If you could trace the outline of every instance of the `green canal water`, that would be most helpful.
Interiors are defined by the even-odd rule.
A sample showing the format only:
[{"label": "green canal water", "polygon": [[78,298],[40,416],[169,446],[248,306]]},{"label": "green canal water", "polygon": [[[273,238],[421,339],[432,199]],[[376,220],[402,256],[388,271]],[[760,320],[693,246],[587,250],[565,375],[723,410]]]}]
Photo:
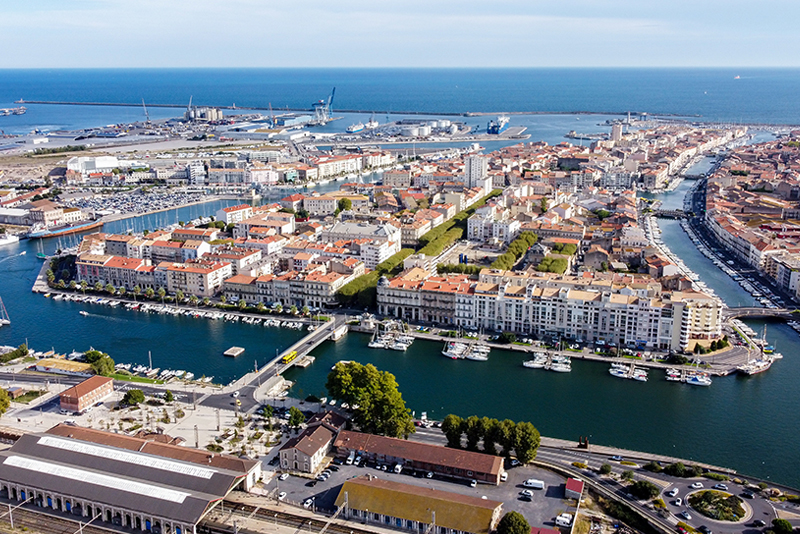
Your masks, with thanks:
[{"label": "green canal water", "polygon": [[[341,359],[373,364],[394,374],[410,409],[438,418],[451,413],[532,421],[545,435],[576,440],[583,434],[595,443],[665,454],[711,463],[799,487],[800,473],[787,467],[797,464],[796,440],[800,426],[800,364],[797,357],[800,338],[789,328],[776,322],[769,327],[768,338],[785,357],[764,374],[747,378],[736,376],[717,378],[709,389],[667,382],[654,370],[646,384],[612,378],[603,363],[574,361],[572,373],[565,374],[522,368],[523,354],[493,350],[488,362],[454,361],[440,355],[440,343],[416,341],[406,353],[369,349],[367,335],[351,333],[338,343],[326,342],[315,351],[316,362],[306,369],[293,369],[286,376],[296,382],[292,392],[297,395],[324,395],[324,383],[331,366]],[[237,323],[148,314],[94,305],[52,301],[29,291],[40,265],[35,256],[39,242],[26,241],[0,250],[0,293],[13,323],[0,329],[0,345],[17,345],[26,341],[37,350],[87,350],[90,346],[106,351],[119,362],[146,363],[149,350],[155,367],[190,370],[197,376],[215,376],[215,382],[229,383],[301,337],[299,332]],[[731,306],[753,303],[752,298],[697,251],[676,222],[661,221],[665,241]],[[236,201],[213,203],[106,225],[105,231],[114,232],[146,228],[208,214]],[[678,202],[691,184],[682,184],[675,192],[662,196],[666,206]],[[221,352],[234,344],[246,348],[244,355],[235,359],[222,357]],[[45,252],[52,252],[59,244],[51,240],[43,242]],[[80,309],[91,313],[87,318],[79,314]]]}]

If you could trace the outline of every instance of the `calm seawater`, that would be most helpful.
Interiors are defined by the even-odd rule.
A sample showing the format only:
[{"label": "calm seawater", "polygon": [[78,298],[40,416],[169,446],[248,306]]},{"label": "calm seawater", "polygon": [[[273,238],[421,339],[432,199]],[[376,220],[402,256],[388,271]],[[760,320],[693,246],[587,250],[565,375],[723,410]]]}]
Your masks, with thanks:
[{"label": "calm seawater", "polygon": [[[173,104],[184,107],[192,96],[194,105],[240,106],[309,108],[314,101],[326,98],[335,86],[334,109],[447,112],[498,111],[566,112],[581,111],[617,113],[636,112],[698,116],[705,120],[752,123],[800,124],[800,69],[640,69],[547,69],[66,69],[0,70],[0,107],[12,106],[17,99],[56,101],[150,103]],[[13,133],[64,128],[82,128],[144,119],[142,108],[104,108],[31,105],[25,116],[0,117],[0,128]],[[183,109],[149,108],[152,118],[179,116]]]}]

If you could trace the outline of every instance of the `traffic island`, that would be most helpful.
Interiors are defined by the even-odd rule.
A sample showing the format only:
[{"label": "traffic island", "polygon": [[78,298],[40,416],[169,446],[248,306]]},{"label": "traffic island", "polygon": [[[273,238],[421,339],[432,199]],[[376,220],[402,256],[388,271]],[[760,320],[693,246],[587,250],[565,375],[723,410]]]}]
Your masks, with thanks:
[{"label": "traffic island", "polygon": [[687,498],[691,507],[704,516],[716,521],[734,523],[740,523],[746,521],[752,513],[750,509],[741,498],[723,491],[713,490],[704,490],[690,494]]}]

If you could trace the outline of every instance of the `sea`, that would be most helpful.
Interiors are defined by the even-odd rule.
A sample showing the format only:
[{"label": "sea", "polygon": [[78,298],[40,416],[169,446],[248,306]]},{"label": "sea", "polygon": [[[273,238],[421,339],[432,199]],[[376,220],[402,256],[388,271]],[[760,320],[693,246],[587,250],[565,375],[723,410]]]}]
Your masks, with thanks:
[{"label": "sea", "polygon": [[[341,131],[351,122],[370,119],[373,110],[381,123],[387,119],[385,112],[422,111],[435,118],[437,113],[496,112],[532,112],[511,117],[511,125],[527,126],[532,141],[563,142],[569,129],[587,134],[608,131],[607,122],[631,111],[703,121],[749,124],[800,125],[800,70],[778,69],[465,69],[59,70],[0,70],[0,107],[13,107],[15,99],[175,104],[176,108],[147,108],[152,118],[180,116],[190,97],[195,105],[306,107],[336,90],[332,108],[365,110],[329,124],[330,131]],[[796,440],[800,426],[800,336],[781,322],[769,322],[766,338],[785,356],[767,372],[753,377],[719,377],[708,389],[667,382],[654,371],[647,383],[614,379],[603,363],[575,361],[572,373],[564,374],[521,368],[522,354],[494,350],[488,362],[454,361],[441,357],[439,343],[417,341],[406,353],[367,349],[368,336],[352,333],[337,343],[327,342],[313,352],[317,359],[309,368],[290,370],[294,396],[323,395],[326,373],[340,359],[372,363],[394,374],[410,409],[437,419],[452,413],[532,421],[544,435],[573,440],[589,435],[590,442],[675,456],[730,468],[751,475],[800,488],[800,471],[788,467],[797,463]],[[116,361],[147,364],[149,352],[156,367],[188,370],[226,384],[259,365],[303,335],[297,331],[201,319],[146,314],[95,305],[53,301],[30,291],[40,265],[35,253],[73,244],[75,237],[62,240],[28,240],[0,250],[0,293],[13,323],[0,329],[0,345],[27,343],[35,349],[67,353],[92,347],[108,352]],[[29,105],[26,115],[0,117],[0,130],[10,133],[86,128],[144,119],[142,107]],[[660,220],[664,240],[729,306],[753,305],[753,298],[697,251],[677,222]],[[209,214],[234,201],[219,201],[107,224],[105,232],[139,231]],[[675,191],[658,195],[666,207],[679,207],[691,183],[685,181]],[[245,355],[235,359],[222,357],[222,351],[233,345],[245,347]],[[458,117],[480,126],[491,117]],[[773,138],[768,132],[760,132],[754,142]],[[764,322],[747,321],[760,333]],[[494,142],[486,151],[510,143]]]}]

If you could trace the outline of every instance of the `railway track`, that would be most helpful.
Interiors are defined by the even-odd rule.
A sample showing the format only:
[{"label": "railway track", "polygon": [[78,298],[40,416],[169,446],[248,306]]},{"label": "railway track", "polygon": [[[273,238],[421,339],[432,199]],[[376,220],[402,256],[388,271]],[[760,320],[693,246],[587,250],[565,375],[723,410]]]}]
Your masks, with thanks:
[{"label": "railway track", "polygon": [[[227,512],[231,510],[234,516],[246,518],[256,518],[267,523],[276,524],[310,532],[319,532],[327,524],[327,520],[319,519],[313,519],[284,512],[277,512],[271,509],[263,509],[255,506],[227,501],[223,502]],[[197,528],[199,534],[232,534],[234,530],[233,526],[211,521],[202,521]],[[374,532],[351,524],[343,525],[333,523],[326,529],[326,533],[341,534],[374,534]],[[247,532],[245,528],[239,528],[237,532]]]},{"label": "railway track", "polygon": [[[13,517],[15,530],[13,532],[19,532],[19,529],[24,527],[29,531],[42,534],[74,534],[79,531],[79,521],[77,516],[75,520],[63,517],[21,507],[13,511]],[[91,525],[87,526],[83,525],[82,530],[83,534],[109,534],[112,530]],[[5,532],[12,532],[10,522],[7,514],[0,521],[0,529]]]}]

